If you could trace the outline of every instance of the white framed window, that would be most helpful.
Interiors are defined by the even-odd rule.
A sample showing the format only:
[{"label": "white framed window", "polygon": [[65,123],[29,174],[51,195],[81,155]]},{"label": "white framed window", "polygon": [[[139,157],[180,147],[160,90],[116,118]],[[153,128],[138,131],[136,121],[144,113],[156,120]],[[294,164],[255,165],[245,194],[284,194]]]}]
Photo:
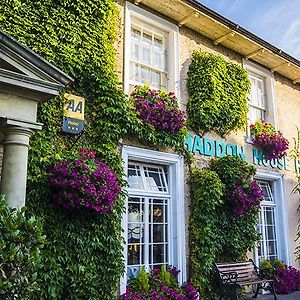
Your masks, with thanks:
[{"label": "white framed window", "polygon": [[258,246],[257,253],[259,265],[265,258],[272,261],[278,258],[278,242],[276,230],[277,224],[275,216],[276,210],[277,209],[274,197],[274,191],[272,187],[272,182],[268,181],[258,181],[258,183],[262,189],[263,193],[263,200],[260,205],[259,220],[258,231],[260,232],[261,236]]},{"label": "white framed window", "polygon": [[167,59],[168,37],[168,33],[150,25],[138,19],[134,18],[133,17],[131,27],[131,39],[129,71],[130,74],[129,79],[131,86],[149,84],[151,88],[160,89],[168,89],[168,66]]},{"label": "white framed window", "polygon": [[124,89],[126,93],[130,93],[135,85],[142,85],[147,84],[152,88],[161,90],[162,89],[172,90],[178,95],[179,85],[179,72],[178,39],[178,26],[177,26],[126,1],[125,22],[124,63]]},{"label": "white framed window", "polygon": [[247,71],[251,84],[251,89],[250,93],[248,97],[248,118],[247,135],[250,143],[250,125],[255,123],[255,121],[259,120],[263,120],[270,123],[277,129],[276,108],[275,95],[274,80],[274,76],[272,72],[265,68],[261,66],[247,60],[243,60],[243,65]]},{"label": "white framed window", "polygon": [[263,201],[261,202],[259,216],[258,231],[262,234],[255,250],[255,260],[258,265],[265,259],[273,260],[278,258],[288,264],[290,260],[287,236],[287,226],[286,209],[284,200],[283,183],[283,176],[277,173],[260,170],[257,170],[256,180],[261,187],[263,192]]},{"label": "white framed window", "polygon": [[128,146],[124,146],[122,150],[122,154],[128,187],[127,188],[128,195],[126,203],[126,212],[123,217],[122,224],[124,231],[123,235],[126,245],[124,248],[124,258],[126,265],[126,272],[121,281],[121,293],[124,292],[128,278],[137,275],[143,265],[147,270],[164,265],[173,265],[182,271],[179,274],[179,280],[182,284],[186,279],[185,232],[184,199],[183,176],[184,169],[183,158],[176,154],[165,153],[156,151]]},{"label": "white framed window", "polygon": [[266,120],[266,104],[265,83],[265,78],[261,76],[252,73],[248,73],[251,84],[251,91],[248,99],[249,113],[249,122],[250,124],[254,124],[256,120]]},{"label": "white framed window", "polygon": [[[128,212],[127,229],[128,233],[127,240],[127,277],[135,276],[143,265],[148,270],[165,265],[169,264],[170,231],[169,212],[170,200],[171,196],[169,190],[167,179],[167,167],[153,164],[146,164],[132,161],[128,161],[128,170],[127,174],[128,190],[129,195],[127,204],[128,208]],[[155,192],[155,197],[148,194],[152,192]]]}]

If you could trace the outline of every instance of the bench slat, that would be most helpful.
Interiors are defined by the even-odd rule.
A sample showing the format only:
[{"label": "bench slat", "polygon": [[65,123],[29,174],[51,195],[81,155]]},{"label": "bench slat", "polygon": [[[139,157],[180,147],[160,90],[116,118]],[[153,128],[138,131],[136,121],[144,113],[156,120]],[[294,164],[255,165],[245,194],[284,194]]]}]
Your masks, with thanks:
[{"label": "bench slat", "polygon": [[218,268],[219,270],[224,272],[226,271],[239,270],[243,271],[241,270],[250,271],[254,271],[254,268],[249,266],[250,267],[244,268],[246,267],[228,267]]},{"label": "bench slat", "polygon": [[216,265],[219,267],[224,267],[228,266],[228,267],[232,266],[236,266],[251,265],[249,266],[254,265],[250,262],[232,262],[230,263],[217,263]]}]

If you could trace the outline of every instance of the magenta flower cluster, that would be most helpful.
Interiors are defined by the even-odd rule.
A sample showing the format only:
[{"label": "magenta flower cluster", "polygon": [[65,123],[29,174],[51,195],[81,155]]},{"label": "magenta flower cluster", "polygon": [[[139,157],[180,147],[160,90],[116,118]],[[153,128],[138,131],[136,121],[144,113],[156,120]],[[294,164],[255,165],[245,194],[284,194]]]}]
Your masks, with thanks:
[{"label": "magenta flower cluster", "polygon": [[291,266],[286,266],[283,268],[277,268],[275,272],[275,284],[274,282],[276,292],[279,294],[288,294],[295,291],[299,289],[300,285],[300,271]]},{"label": "magenta flower cluster", "polygon": [[267,278],[274,279],[274,285],[275,291],[279,294],[288,294],[294,292],[300,288],[300,270],[295,269],[294,267],[285,265],[283,262],[278,259],[272,261],[268,260],[264,260],[262,263],[261,268],[266,270],[268,272],[265,272]]},{"label": "magenta flower cluster", "polygon": [[263,199],[263,193],[260,187],[256,181],[252,181],[248,183],[243,182],[243,179],[235,182],[235,188],[231,189],[227,191],[228,202],[233,209],[233,215],[239,217],[259,208],[261,200]]},{"label": "magenta flower cluster", "polygon": [[150,289],[148,292],[142,291],[134,291],[129,284],[126,289],[126,293],[121,296],[122,300],[176,300],[199,300],[199,294],[196,288],[191,285],[190,283],[186,283],[181,289],[178,284],[177,278],[179,271],[174,267],[169,267],[168,270],[172,278],[170,284],[160,279],[160,269],[153,269],[149,277]]},{"label": "magenta flower cluster", "polygon": [[262,150],[267,159],[279,159],[283,157],[287,154],[288,146],[289,148],[289,143],[287,139],[283,137],[282,133],[280,131],[276,131],[274,127],[270,123],[257,121],[255,124],[250,126],[251,132],[253,135],[253,144]]},{"label": "magenta flower cluster", "polygon": [[170,132],[175,133],[182,129],[185,123],[186,118],[184,112],[179,110],[176,96],[173,92],[164,92],[157,90],[148,89],[147,87],[139,87],[138,85],[132,93],[131,96],[134,102],[134,106],[139,118],[146,124],[150,124],[154,126],[158,130]]},{"label": "magenta flower cluster", "polygon": [[298,290],[300,287],[300,271],[290,266],[288,267],[282,268],[278,268],[275,273],[275,289],[278,294],[288,294]]},{"label": "magenta flower cluster", "polygon": [[90,151],[85,148],[82,148],[77,159],[70,161],[57,162],[54,167],[49,169],[49,186],[51,190],[52,198],[55,204],[64,208],[69,209],[79,207],[84,207],[95,211],[98,213],[106,213],[112,210],[117,198],[121,191],[121,189],[116,172],[112,169],[108,167],[106,163],[98,161],[95,157],[95,151]]}]

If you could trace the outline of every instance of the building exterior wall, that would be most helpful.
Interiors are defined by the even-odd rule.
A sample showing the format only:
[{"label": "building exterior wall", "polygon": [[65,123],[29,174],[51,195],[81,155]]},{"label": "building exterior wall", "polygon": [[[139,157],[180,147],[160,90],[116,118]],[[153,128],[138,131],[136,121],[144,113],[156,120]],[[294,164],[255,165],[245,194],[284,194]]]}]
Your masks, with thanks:
[{"label": "building exterior wall", "polygon": [[[244,64],[243,57],[239,54],[231,50],[220,45],[215,46],[211,40],[184,26],[179,29],[179,49],[180,94],[178,96],[181,109],[186,110],[187,101],[189,97],[187,87],[187,76],[188,68],[191,62],[191,57],[194,50],[200,50],[221,55],[227,60],[242,65]],[[276,106],[275,113],[278,128],[282,131],[284,136],[288,139],[291,146],[293,143],[293,138],[296,137],[297,131],[296,126],[299,126],[300,114],[300,85],[293,85],[291,81],[282,76],[275,74],[274,79],[275,96]],[[287,226],[286,231],[288,242],[288,251],[289,261],[285,262],[299,268],[299,262],[295,260],[295,248],[298,242],[295,242],[296,234],[298,226],[299,214],[297,210],[299,203],[299,197],[290,193],[296,184],[296,175],[293,161],[290,161],[288,170],[281,170],[267,166],[255,166],[263,173],[269,173],[273,176],[283,176],[284,204],[286,211]],[[119,40],[117,44],[118,58],[117,62],[118,66],[118,73],[120,82],[124,81],[124,72],[129,71],[124,69],[124,47],[127,47],[124,43],[124,25],[125,1],[120,0],[117,2],[120,13],[120,23]],[[222,140],[226,143],[232,143],[244,147],[246,159],[250,164],[253,164],[253,145],[249,143],[245,132],[240,131],[236,133],[232,133],[224,139],[214,134],[207,134],[207,136],[214,140]],[[190,201],[188,179],[188,171],[187,165],[184,172],[185,194],[185,217],[186,247],[188,247],[188,225],[189,207]],[[201,167],[206,166],[212,157],[196,155],[197,164]],[[133,141],[123,141],[126,144],[134,145]],[[138,147],[142,146],[134,144]]]}]

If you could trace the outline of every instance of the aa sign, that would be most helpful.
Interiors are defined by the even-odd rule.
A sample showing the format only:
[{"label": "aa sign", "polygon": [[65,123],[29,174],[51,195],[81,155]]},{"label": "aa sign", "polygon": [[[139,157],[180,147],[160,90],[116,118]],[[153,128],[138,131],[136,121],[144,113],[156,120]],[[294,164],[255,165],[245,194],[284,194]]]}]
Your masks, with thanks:
[{"label": "aa sign", "polygon": [[64,106],[64,112],[65,112],[64,116],[67,117],[79,120],[84,120],[84,111],[85,99],[82,97],[77,96],[70,94],[64,94],[64,96],[67,100]]},{"label": "aa sign", "polygon": [[66,133],[73,134],[79,134],[83,131],[84,125],[84,110],[85,100],[83,97],[77,96],[70,94],[64,94],[65,99],[66,97],[66,102],[64,106],[64,113],[62,131]]}]

